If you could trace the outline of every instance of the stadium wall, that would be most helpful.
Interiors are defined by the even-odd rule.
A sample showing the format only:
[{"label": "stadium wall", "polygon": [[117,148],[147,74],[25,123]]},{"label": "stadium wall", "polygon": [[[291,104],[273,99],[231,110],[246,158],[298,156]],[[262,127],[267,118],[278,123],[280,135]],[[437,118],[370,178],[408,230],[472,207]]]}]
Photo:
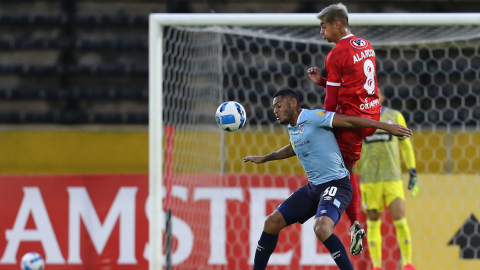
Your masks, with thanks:
[{"label": "stadium wall", "polygon": [[[148,219],[146,212],[148,189],[148,133],[144,131],[16,131],[0,131],[0,166],[3,174],[0,178],[0,209],[4,217],[0,223],[0,233],[5,232],[0,239],[0,269],[11,269],[25,252],[35,249],[45,256],[46,249],[57,257],[46,258],[49,269],[102,269],[107,265],[113,269],[147,269],[146,248]],[[178,251],[176,257],[178,269],[191,269],[192,265],[202,265],[210,269],[210,253],[197,246],[196,241],[220,241],[209,236],[212,225],[208,220],[211,205],[207,202],[196,202],[194,195],[198,188],[219,188],[228,194],[234,189],[242,194],[242,201],[228,201],[225,257],[212,258],[213,262],[225,260],[227,265],[213,267],[219,269],[244,269],[248,260],[251,236],[251,219],[260,220],[264,217],[252,216],[250,192],[276,192],[285,197],[305,181],[303,170],[297,159],[269,163],[257,166],[243,163],[241,157],[252,154],[267,154],[289,143],[287,133],[279,129],[274,131],[225,133],[225,163],[227,182],[219,181],[221,133],[214,131],[201,131],[175,130],[174,180],[180,201],[175,204],[181,208],[173,212],[179,224],[176,235],[191,235],[192,239],[176,239],[194,244],[187,253]],[[420,194],[413,200],[407,193],[407,215],[412,233],[415,266],[422,269],[480,269],[480,261],[470,254],[478,249],[478,217],[480,169],[479,153],[480,133],[465,131],[443,132],[416,132],[412,139],[416,153],[421,189]],[[285,262],[279,261],[278,269],[313,269],[328,269],[321,246],[313,257],[302,254],[302,249],[312,244],[302,237],[300,225],[288,231],[279,246],[279,254],[293,250],[292,259]],[[391,217],[383,214],[384,255],[386,270],[398,267],[398,250]],[[84,210],[74,209],[81,224],[76,236],[69,233],[72,201],[87,200],[91,199],[98,221],[85,221]],[[353,258],[357,269],[369,269],[368,250],[359,257]],[[348,222],[344,217],[337,232],[348,247]],[[203,214],[190,221],[183,211],[192,205],[199,208]],[[121,213],[135,207],[135,222],[122,224]],[[266,200],[265,212],[271,212],[283,199]],[[135,248],[122,250],[122,241],[135,241]],[[114,208],[117,195],[127,204]],[[53,230],[48,239],[44,234],[49,225]],[[53,235],[59,244],[49,245]],[[186,167],[180,164],[187,159],[190,165]],[[448,162],[452,173],[446,174]],[[95,233],[106,234],[98,239]],[[121,226],[126,234],[121,238]],[[43,201],[46,212],[41,210]],[[196,228],[199,223],[207,226]],[[313,262],[304,258],[316,258]],[[207,194],[216,194],[211,189]]]},{"label": "stadium wall", "polygon": [[[85,270],[116,269],[148,269],[148,221],[149,215],[148,178],[146,174],[107,174],[103,175],[76,175],[38,176],[34,175],[0,176],[0,233],[0,269],[17,269],[20,258],[24,253],[34,250],[46,257],[47,269],[70,269]],[[184,174],[174,175],[173,198],[173,226],[174,248],[172,259],[175,269],[251,269],[252,254],[266,214],[271,212],[291,192],[306,182],[305,176],[283,175],[228,174],[221,177],[217,174]],[[413,200],[407,199],[407,217],[411,228],[414,251],[413,262],[419,269],[466,270],[480,269],[480,260],[471,257],[476,247],[480,199],[480,186],[476,184],[480,179],[479,175],[456,175],[422,174],[422,192]],[[276,264],[273,269],[302,269],[331,270],[336,269],[327,251],[314,237],[312,229],[314,223],[310,221],[301,226],[297,224],[284,230],[281,235],[277,249],[270,260]],[[384,269],[398,269],[398,250],[393,226],[388,215],[383,215],[382,232],[384,236]],[[349,246],[349,221],[343,216],[334,232]],[[362,255],[351,258],[356,270],[370,269],[367,249]]]},{"label": "stadium wall", "polygon": [[148,173],[148,133],[140,131],[126,131],[122,132],[116,131],[2,131],[0,136],[0,171],[4,174],[93,174],[116,173]]},{"label": "stadium wall", "polygon": [[[3,174],[86,174],[109,173],[148,173],[148,133],[144,131],[17,131],[0,131],[0,169]],[[480,132],[468,131],[454,131],[448,134],[444,131],[428,132],[415,131],[412,139],[417,161],[417,172],[422,173],[480,173]],[[242,158],[248,155],[257,155],[270,153],[288,144],[288,134],[281,130],[262,132],[244,132],[227,133],[225,142],[227,159],[225,161],[226,173],[293,174],[304,174],[301,165],[296,159],[267,163],[258,167],[243,163]],[[188,160],[189,167],[182,167],[180,162],[174,162],[176,173],[214,173],[220,171],[219,149],[220,133],[211,131],[177,131],[175,135],[175,151],[174,160]],[[218,159],[218,166],[212,166],[211,159]],[[186,155],[195,152],[198,156]]]}]

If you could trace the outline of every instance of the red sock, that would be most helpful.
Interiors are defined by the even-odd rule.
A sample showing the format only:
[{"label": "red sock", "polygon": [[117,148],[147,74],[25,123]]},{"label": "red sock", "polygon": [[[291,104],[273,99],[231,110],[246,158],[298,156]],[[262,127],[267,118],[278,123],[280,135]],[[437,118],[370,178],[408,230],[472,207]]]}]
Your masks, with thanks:
[{"label": "red sock", "polygon": [[358,192],[358,188],[354,174],[350,174],[350,179],[353,190],[352,198],[350,203],[346,209],[345,211],[351,223],[351,226],[357,220],[359,220],[358,207],[358,199],[359,195]]}]

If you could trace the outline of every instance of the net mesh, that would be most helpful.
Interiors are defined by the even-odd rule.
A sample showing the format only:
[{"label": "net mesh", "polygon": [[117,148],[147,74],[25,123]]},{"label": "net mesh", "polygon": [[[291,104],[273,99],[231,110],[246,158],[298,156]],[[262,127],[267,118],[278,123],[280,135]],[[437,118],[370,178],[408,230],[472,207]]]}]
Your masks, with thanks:
[{"label": "net mesh", "polygon": [[[300,96],[301,106],[307,108],[322,108],[326,90],[310,82],[305,70],[312,65],[324,70],[325,57],[334,46],[320,39],[318,27],[213,27],[169,27],[165,29],[164,72],[164,123],[175,128],[173,153],[171,160],[174,186],[185,188],[191,193],[186,197],[174,196],[171,206],[174,216],[187,221],[194,238],[190,250],[186,249],[180,231],[174,232],[174,254],[180,254],[172,261],[177,269],[250,269],[255,247],[263,225],[263,218],[294,190],[305,183],[304,171],[296,158],[257,165],[243,163],[242,158],[248,155],[263,155],[279,149],[289,143],[285,127],[278,126],[271,107],[272,94],[282,88],[293,88]],[[378,84],[385,92],[386,106],[399,110],[404,116],[409,127],[414,130],[413,142],[421,186],[421,194],[413,200],[407,195],[407,215],[412,233],[414,264],[420,269],[477,269],[463,260],[472,256],[478,259],[480,246],[480,231],[470,228],[480,214],[476,208],[480,203],[477,197],[480,166],[480,56],[479,52],[480,32],[478,26],[427,26],[423,27],[405,26],[392,27],[371,26],[367,27],[352,27],[352,33],[371,42],[376,52]],[[310,224],[301,225],[295,225],[281,232],[279,244],[270,262],[271,269],[335,269],[327,252],[315,238]],[[247,125],[236,133],[225,133],[216,126],[214,116],[217,106],[228,99],[242,103],[247,112]],[[395,233],[390,217],[387,212],[383,217],[383,260],[385,269],[396,269],[400,265]],[[367,252],[351,258],[355,269],[367,269],[371,267]],[[349,247],[348,223],[344,217],[335,232]],[[214,208],[214,203],[224,202],[225,209]],[[210,191],[210,195],[195,196],[196,192]],[[224,249],[216,249],[215,245],[225,245]]]}]

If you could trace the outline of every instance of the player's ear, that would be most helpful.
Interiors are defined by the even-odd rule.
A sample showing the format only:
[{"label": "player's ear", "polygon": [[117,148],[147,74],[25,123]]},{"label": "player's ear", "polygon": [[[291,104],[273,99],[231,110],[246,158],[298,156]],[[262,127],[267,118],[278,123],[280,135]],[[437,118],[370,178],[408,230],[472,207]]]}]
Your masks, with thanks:
[{"label": "player's ear", "polygon": [[293,108],[298,106],[298,102],[296,98],[291,98],[290,103],[291,107]]}]

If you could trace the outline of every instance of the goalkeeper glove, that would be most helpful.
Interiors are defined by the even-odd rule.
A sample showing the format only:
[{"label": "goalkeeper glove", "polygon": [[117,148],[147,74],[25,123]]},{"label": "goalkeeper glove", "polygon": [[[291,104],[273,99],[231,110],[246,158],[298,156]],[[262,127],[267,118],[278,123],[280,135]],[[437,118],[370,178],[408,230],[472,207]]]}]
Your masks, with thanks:
[{"label": "goalkeeper glove", "polygon": [[414,168],[410,168],[409,171],[410,178],[409,180],[408,189],[411,190],[412,197],[414,197],[418,194],[419,190],[419,185],[418,183],[416,169]]}]

